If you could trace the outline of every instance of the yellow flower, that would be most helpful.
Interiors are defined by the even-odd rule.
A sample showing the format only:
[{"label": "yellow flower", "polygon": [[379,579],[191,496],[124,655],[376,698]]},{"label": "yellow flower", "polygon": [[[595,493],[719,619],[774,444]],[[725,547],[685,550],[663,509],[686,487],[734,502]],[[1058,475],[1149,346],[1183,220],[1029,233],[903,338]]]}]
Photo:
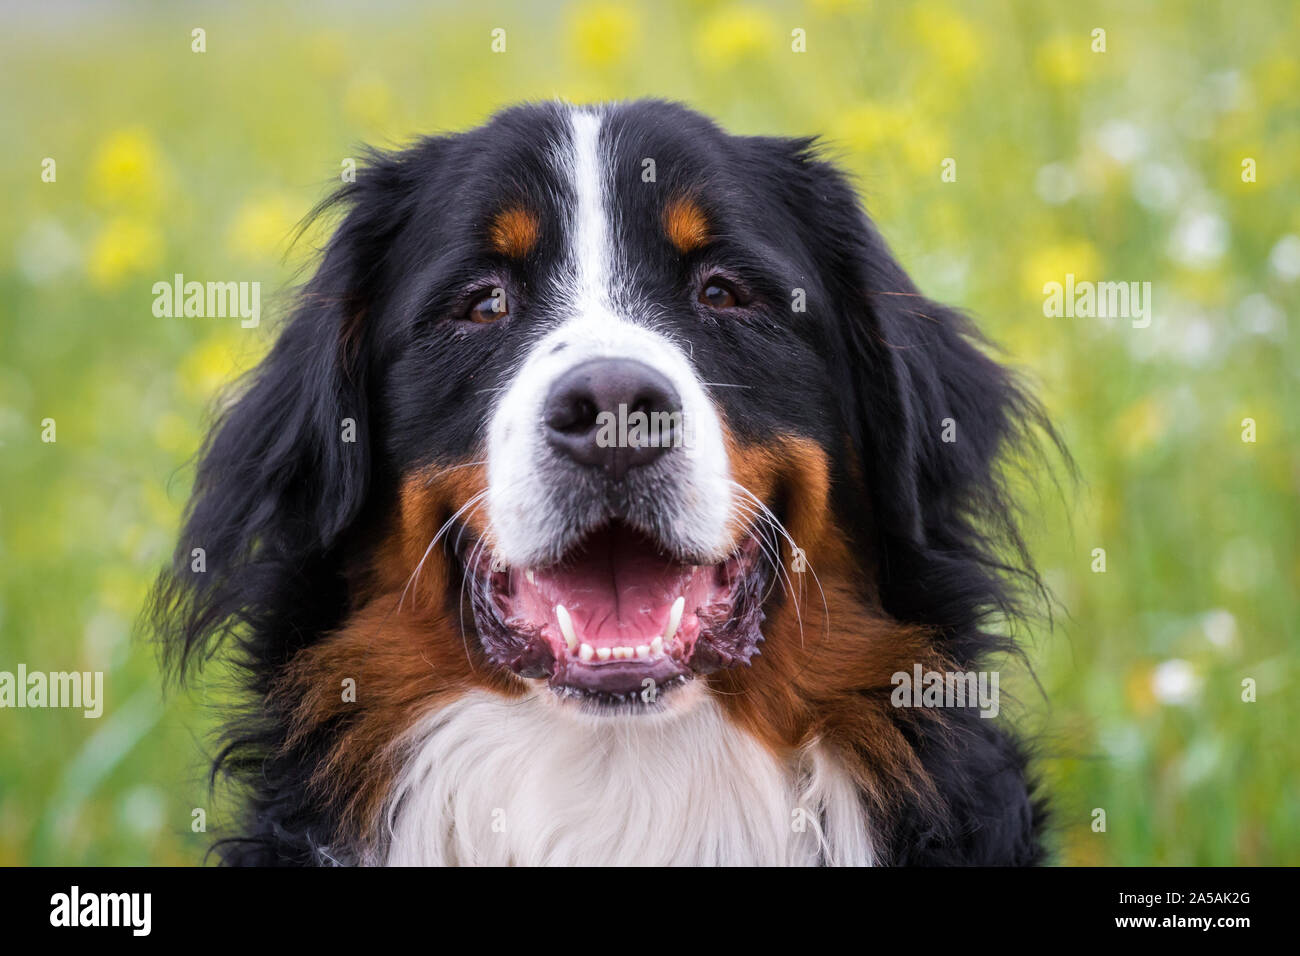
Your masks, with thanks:
[{"label": "yellow flower", "polygon": [[696,32],[695,47],[697,58],[707,68],[725,68],[746,57],[759,56],[773,52],[777,49],[781,36],[778,26],[766,11],[737,5],[727,7],[717,11],[702,22]]},{"label": "yellow flower", "polygon": [[831,14],[853,10],[864,10],[869,4],[869,0],[810,0],[809,6],[823,13]]},{"label": "yellow flower", "polygon": [[336,77],[342,72],[346,59],[344,36],[341,31],[328,30],[316,33],[306,42],[306,55],[308,63],[319,76]]},{"label": "yellow flower", "polygon": [[1114,425],[1113,434],[1122,450],[1131,458],[1148,450],[1166,431],[1168,424],[1168,411],[1164,404],[1156,398],[1148,396],[1130,405],[1117,416]]},{"label": "yellow flower", "polygon": [[1101,848],[1102,843],[1088,826],[1074,824],[1062,836],[1064,846],[1062,861],[1066,866],[1103,866],[1111,862]]},{"label": "yellow flower", "polygon": [[1256,80],[1257,91],[1262,101],[1269,104],[1289,103],[1293,100],[1295,91],[1300,85],[1300,65],[1293,56],[1271,58],[1257,65],[1252,72]]},{"label": "yellow flower", "polygon": [[116,131],[97,147],[91,159],[88,180],[94,198],[106,204],[123,204],[146,205],[161,199],[165,185],[165,165],[158,149],[146,131],[138,129]]},{"label": "yellow flower", "polygon": [[843,113],[831,131],[830,140],[833,144],[874,159],[883,154],[899,159],[910,169],[937,170],[944,156],[943,139],[933,127],[923,119],[920,112],[904,105],[892,106],[874,103],[864,103]]},{"label": "yellow flower", "polygon": [[605,2],[585,3],[576,8],[570,18],[570,33],[578,60],[590,66],[606,66],[621,61],[625,56],[631,41],[640,29],[640,18],[638,12],[621,5]]},{"label": "yellow flower", "polygon": [[[164,483],[150,482],[143,482],[140,487],[146,520],[155,528],[172,526],[176,521],[179,508],[177,500],[170,497]],[[192,454],[197,445],[197,440],[183,447],[182,452],[186,455]]]},{"label": "yellow flower", "polygon": [[93,283],[102,288],[114,287],[128,274],[137,274],[156,268],[162,256],[164,241],[161,232],[154,224],[139,219],[124,216],[115,218],[106,224],[92,242],[87,263],[87,272]]},{"label": "yellow flower", "polygon": [[345,91],[343,102],[343,112],[350,122],[373,130],[385,127],[391,122],[394,112],[394,103],[392,91],[383,79],[372,75],[363,75],[354,78]]},{"label": "yellow flower", "polygon": [[1050,282],[1065,283],[1067,274],[1073,274],[1076,282],[1085,281],[1096,281],[1099,267],[1099,258],[1095,247],[1086,240],[1079,239],[1059,242],[1038,247],[1025,257],[1022,272],[1025,294],[1029,299],[1040,300],[1044,297],[1044,286]]},{"label": "yellow flower", "polygon": [[238,211],[229,229],[227,239],[230,250],[234,255],[253,260],[275,259],[284,253],[288,242],[304,212],[286,196],[276,195],[248,201]]},{"label": "yellow flower", "polygon": [[[100,568],[98,574],[98,598],[100,606],[114,612],[123,619],[129,619],[137,613],[145,596],[147,585],[133,569],[113,563]],[[125,629],[121,637],[126,638]]]},{"label": "yellow flower", "polygon": [[192,399],[204,402],[211,400],[219,391],[234,381],[256,362],[255,348],[249,348],[253,344],[235,332],[221,331],[202,340],[184,356],[176,371],[183,391]]},{"label": "yellow flower", "polygon": [[1149,716],[1158,708],[1158,702],[1154,692],[1154,670],[1148,663],[1133,663],[1125,674],[1123,683],[1125,700],[1130,712],[1140,717]]},{"label": "yellow flower", "polygon": [[832,130],[831,140],[857,153],[869,154],[875,152],[884,144],[897,141],[906,130],[908,119],[902,110],[872,102],[865,102],[842,113]]},{"label": "yellow flower", "polygon": [[923,7],[916,9],[913,20],[918,37],[934,54],[940,69],[952,74],[965,73],[978,60],[980,52],[980,40],[973,26],[952,10]]},{"label": "yellow flower", "polygon": [[191,452],[198,443],[199,436],[193,426],[191,420],[174,412],[165,412],[154,422],[153,435],[156,445],[169,452],[178,454]]},{"label": "yellow flower", "polygon": [[1055,36],[1046,41],[1038,50],[1035,59],[1036,68],[1041,77],[1051,83],[1062,86],[1074,85],[1080,82],[1085,71],[1084,60],[1090,53],[1088,37],[1070,34]]}]

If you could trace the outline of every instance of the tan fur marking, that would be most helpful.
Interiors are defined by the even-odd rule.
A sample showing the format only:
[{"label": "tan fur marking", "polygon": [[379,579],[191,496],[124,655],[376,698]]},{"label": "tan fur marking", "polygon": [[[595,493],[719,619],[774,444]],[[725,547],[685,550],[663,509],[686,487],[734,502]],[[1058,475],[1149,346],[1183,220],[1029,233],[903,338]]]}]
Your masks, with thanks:
[{"label": "tan fur marking", "polygon": [[540,222],[535,213],[520,206],[511,206],[498,213],[493,221],[490,234],[493,247],[496,251],[510,258],[521,259],[527,256],[536,246],[540,233]]},{"label": "tan fur marking", "polygon": [[669,240],[681,253],[685,254],[706,244],[710,236],[709,223],[703,211],[694,200],[687,198],[677,198],[670,201],[664,210],[664,227]]},{"label": "tan fur marking", "polygon": [[768,503],[779,494],[787,507],[786,528],[806,556],[807,571],[795,573],[789,543],[782,544],[781,558],[798,601],[784,600],[764,625],[765,640],[751,667],[721,672],[708,678],[731,717],[778,753],[786,753],[817,738],[835,750],[882,816],[891,812],[903,791],[928,804],[938,799],[932,783],[901,729],[910,721],[942,720],[942,714],[931,708],[901,710],[891,705],[892,675],[920,662],[925,670],[951,670],[925,630],[892,620],[876,604],[873,585],[863,578],[861,555],[855,555],[831,512],[830,462],[820,446],[806,439],[790,437],[743,446],[728,433],[727,442],[733,478]]},{"label": "tan fur marking", "polygon": [[[787,529],[806,554],[807,572],[789,574],[799,601],[783,600],[764,625],[766,639],[752,667],[716,673],[706,679],[730,718],[777,754],[786,756],[815,739],[833,749],[868,797],[879,819],[892,811],[904,791],[931,805],[940,799],[902,730],[911,721],[943,720],[933,708],[899,710],[890,705],[891,675],[920,663],[925,670],[952,670],[923,629],[893,621],[877,606],[869,582],[862,580],[862,561],[837,526],[831,506],[830,460],[816,443],[793,436],[744,446],[728,434],[727,443],[733,478],[765,501],[784,501]],[[290,747],[318,735],[330,748],[309,784],[318,798],[337,806],[346,836],[361,840],[371,832],[403,757],[394,744],[419,718],[471,689],[483,687],[512,697],[524,693],[525,683],[487,662],[477,641],[460,639],[461,624],[444,599],[451,571],[439,545],[424,553],[444,521],[486,486],[482,465],[429,469],[404,481],[396,517],[357,594],[357,609],[342,629],[294,657],[272,692],[270,704],[290,713]],[[460,521],[482,538],[486,530],[482,508],[469,508]],[[356,702],[342,701],[342,680],[356,680]],[[789,573],[793,556],[785,543],[780,558]],[[738,536],[746,529],[739,518],[731,530]],[[411,575],[424,558],[418,579]]]},{"label": "tan fur marking", "polygon": [[[406,478],[393,526],[379,548],[353,613],[343,628],[293,657],[271,693],[271,703],[289,711],[291,731],[287,744],[292,747],[319,733],[330,745],[309,784],[316,797],[337,807],[347,836],[362,839],[373,824],[401,761],[393,743],[423,715],[473,688],[487,688],[510,696],[522,692],[523,683],[486,662],[476,639],[462,640],[458,614],[447,610],[445,597],[450,572],[441,543],[429,550],[429,543],[447,518],[485,487],[484,468],[479,466],[434,467]],[[470,508],[459,520],[477,534],[482,532],[482,508]],[[349,677],[356,682],[356,702],[344,702],[342,682]]]}]

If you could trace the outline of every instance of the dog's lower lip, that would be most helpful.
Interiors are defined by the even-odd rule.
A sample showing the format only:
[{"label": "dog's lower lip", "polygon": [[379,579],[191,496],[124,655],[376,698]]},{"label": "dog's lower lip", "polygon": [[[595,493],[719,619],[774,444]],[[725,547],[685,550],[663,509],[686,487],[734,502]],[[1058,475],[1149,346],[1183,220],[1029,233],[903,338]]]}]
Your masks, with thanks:
[{"label": "dog's lower lip", "polygon": [[608,701],[654,701],[660,691],[712,670],[749,663],[761,638],[759,541],[746,537],[732,556],[716,564],[688,564],[665,554],[656,540],[641,532],[615,524],[593,530],[559,562],[543,567],[507,568],[494,564],[471,548],[467,553],[477,556],[464,566],[479,640],[490,659],[523,677],[546,678],[557,694]]}]

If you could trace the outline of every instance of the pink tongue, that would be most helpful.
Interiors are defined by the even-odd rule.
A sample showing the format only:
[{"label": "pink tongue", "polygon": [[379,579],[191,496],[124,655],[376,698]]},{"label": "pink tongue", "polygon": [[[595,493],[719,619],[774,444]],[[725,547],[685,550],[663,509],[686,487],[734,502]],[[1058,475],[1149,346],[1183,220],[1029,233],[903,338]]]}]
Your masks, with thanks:
[{"label": "pink tongue", "polygon": [[640,536],[624,531],[598,533],[588,541],[582,551],[560,567],[535,572],[535,587],[546,603],[564,605],[572,619],[578,640],[596,646],[631,646],[647,643],[664,630],[672,603],[685,592],[695,570],[662,557]]}]

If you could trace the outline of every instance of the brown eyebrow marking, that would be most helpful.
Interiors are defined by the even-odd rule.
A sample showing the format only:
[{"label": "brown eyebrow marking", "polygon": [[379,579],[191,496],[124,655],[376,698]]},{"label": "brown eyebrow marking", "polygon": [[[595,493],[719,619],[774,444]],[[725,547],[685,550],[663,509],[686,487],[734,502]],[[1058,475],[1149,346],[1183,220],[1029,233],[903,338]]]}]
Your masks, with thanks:
[{"label": "brown eyebrow marking", "polygon": [[682,253],[687,253],[706,244],[710,233],[708,220],[700,206],[690,197],[678,197],[668,203],[664,211],[664,229],[671,243]]},{"label": "brown eyebrow marking", "polygon": [[490,238],[494,249],[500,253],[512,258],[522,258],[528,255],[536,245],[540,232],[540,221],[534,212],[521,206],[513,206],[505,208],[494,217],[490,231]]}]

